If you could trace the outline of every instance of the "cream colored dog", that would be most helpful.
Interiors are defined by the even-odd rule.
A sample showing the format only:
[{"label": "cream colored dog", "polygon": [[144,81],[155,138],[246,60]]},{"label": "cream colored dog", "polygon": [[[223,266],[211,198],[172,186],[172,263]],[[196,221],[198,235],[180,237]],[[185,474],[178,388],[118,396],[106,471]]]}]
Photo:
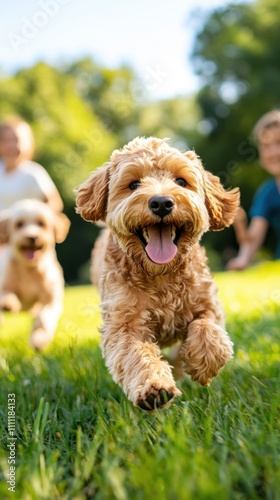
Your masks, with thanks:
[{"label": "cream colored dog", "polygon": [[55,250],[55,241],[61,242],[65,239],[69,229],[70,222],[64,214],[54,214],[48,205],[40,201],[34,200],[23,200],[15,204],[0,217],[0,241],[7,241],[0,253],[0,316],[2,311],[18,312],[22,310],[32,310],[35,317],[30,340],[32,346],[39,350],[46,346],[53,338],[63,306],[64,283],[62,270],[57,260]]},{"label": "cream colored dog", "polygon": [[114,151],[109,162],[93,173],[90,177],[78,190],[77,209],[84,219],[93,222],[104,220],[108,226],[94,249],[93,274],[101,292],[103,320],[102,333],[102,347],[107,366],[115,381],[120,384],[130,400],[147,411],[166,406],[180,392],[176,387],[170,364],[162,358],[160,348],[179,343],[179,359],[185,371],[193,379],[206,386],[232,356],[232,344],[224,328],[224,317],[213,280],[206,263],[205,253],[198,243],[203,233],[209,230],[218,231],[231,224],[239,204],[239,189],[227,191],[221,186],[219,179],[203,169],[201,162],[193,151],[183,153],[169,146],[166,141],[154,138],[137,138],[122,149]]}]

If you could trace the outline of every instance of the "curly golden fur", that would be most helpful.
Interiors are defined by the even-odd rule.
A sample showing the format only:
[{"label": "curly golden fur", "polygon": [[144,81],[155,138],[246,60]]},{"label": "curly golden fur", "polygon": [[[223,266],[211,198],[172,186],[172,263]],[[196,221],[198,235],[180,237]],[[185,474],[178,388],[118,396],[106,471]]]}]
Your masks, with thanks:
[{"label": "curly golden fur", "polygon": [[232,342],[224,329],[224,316],[206,260],[204,249],[198,244],[202,234],[209,230],[220,230],[230,225],[239,206],[239,189],[227,191],[221,185],[219,179],[203,169],[202,163],[193,151],[183,153],[169,146],[166,141],[154,138],[136,138],[122,149],[114,151],[109,162],[91,174],[90,178],[78,188],[77,211],[85,219],[92,222],[103,220],[108,226],[96,243],[93,253],[92,275],[101,292],[103,321],[102,332],[102,348],[108,369],[131,401],[143,409],[150,410],[168,405],[180,392],[176,387],[170,364],[162,357],[160,349],[176,343],[180,345],[179,358],[184,370],[193,379],[206,386],[233,354]]}]

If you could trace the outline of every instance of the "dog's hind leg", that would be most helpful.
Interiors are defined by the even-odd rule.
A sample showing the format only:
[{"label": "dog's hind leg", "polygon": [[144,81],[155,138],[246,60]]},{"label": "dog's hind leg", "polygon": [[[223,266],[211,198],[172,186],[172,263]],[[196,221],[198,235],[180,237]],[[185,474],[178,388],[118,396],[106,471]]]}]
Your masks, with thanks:
[{"label": "dog's hind leg", "polygon": [[16,294],[12,292],[4,292],[4,293],[0,295],[0,310],[14,313],[18,313],[21,309],[21,303]]},{"label": "dog's hind leg", "polygon": [[187,338],[182,346],[180,354],[184,367],[185,372],[190,375],[192,379],[205,386],[209,386],[212,378],[217,375],[219,371],[233,355],[233,345],[227,333],[221,326],[214,322],[216,320],[210,315],[205,314],[204,317],[198,318],[192,321],[189,326]]},{"label": "dog's hind leg", "polygon": [[47,345],[51,342],[54,336],[59,318],[62,312],[62,304],[55,302],[44,306],[39,310],[37,315],[35,318],[32,330],[30,339],[30,343],[34,349],[39,350],[43,349]]}]

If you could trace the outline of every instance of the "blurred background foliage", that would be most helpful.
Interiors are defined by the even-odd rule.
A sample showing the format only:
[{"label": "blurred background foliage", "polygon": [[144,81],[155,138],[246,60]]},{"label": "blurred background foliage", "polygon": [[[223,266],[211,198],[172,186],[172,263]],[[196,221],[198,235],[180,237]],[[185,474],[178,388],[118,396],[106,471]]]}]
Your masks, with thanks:
[{"label": "blurred background foliage", "polygon": [[[75,214],[73,189],[86,179],[90,172],[109,159],[112,150],[123,145],[138,135],[169,137],[172,145],[182,150],[194,148],[201,157],[206,168],[220,176],[224,187],[240,186],[243,206],[247,211],[250,206],[255,190],[266,177],[258,162],[258,155],[251,138],[251,132],[255,123],[262,114],[280,105],[280,32],[279,28],[280,10],[279,0],[260,0],[247,4],[233,3],[213,11],[205,18],[198,9],[195,14],[201,21],[193,49],[192,62],[202,84],[199,92],[195,95],[178,96],[173,99],[149,103],[147,89],[144,82],[127,66],[114,69],[102,67],[89,58],[74,62],[67,66],[56,68],[42,62],[0,79],[0,118],[13,114],[19,114],[31,124],[36,138],[36,152],[35,159],[45,167],[57,185],[65,203],[65,211],[73,223],[66,242],[58,246],[58,256],[63,266],[66,280],[71,283],[88,279],[87,268],[91,249],[98,230]],[[221,269],[226,261],[237,250],[232,228],[219,233],[209,233],[202,239],[207,248],[212,269]],[[275,242],[269,234],[265,248],[266,255],[273,255]]]}]

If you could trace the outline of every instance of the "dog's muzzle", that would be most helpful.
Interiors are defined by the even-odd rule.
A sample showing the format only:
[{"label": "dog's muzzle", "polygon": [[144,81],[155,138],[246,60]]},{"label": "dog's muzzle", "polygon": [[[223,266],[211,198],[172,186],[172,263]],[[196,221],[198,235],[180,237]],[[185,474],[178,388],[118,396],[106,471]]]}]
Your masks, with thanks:
[{"label": "dog's muzzle", "polygon": [[160,196],[156,195],[149,199],[148,206],[150,211],[159,218],[160,222],[143,228],[140,228],[135,232],[141,242],[149,259],[155,263],[161,265],[169,263],[175,256],[177,252],[177,233],[174,226],[164,223],[164,218],[171,213],[174,207],[174,201],[172,197],[168,196]]},{"label": "dog's muzzle", "polygon": [[25,242],[20,245],[20,250],[24,256],[26,260],[32,261],[38,254],[39,251],[43,249],[43,245],[39,241],[37,237],[35,236],[28,236],[30,237],[26,237]]}]

